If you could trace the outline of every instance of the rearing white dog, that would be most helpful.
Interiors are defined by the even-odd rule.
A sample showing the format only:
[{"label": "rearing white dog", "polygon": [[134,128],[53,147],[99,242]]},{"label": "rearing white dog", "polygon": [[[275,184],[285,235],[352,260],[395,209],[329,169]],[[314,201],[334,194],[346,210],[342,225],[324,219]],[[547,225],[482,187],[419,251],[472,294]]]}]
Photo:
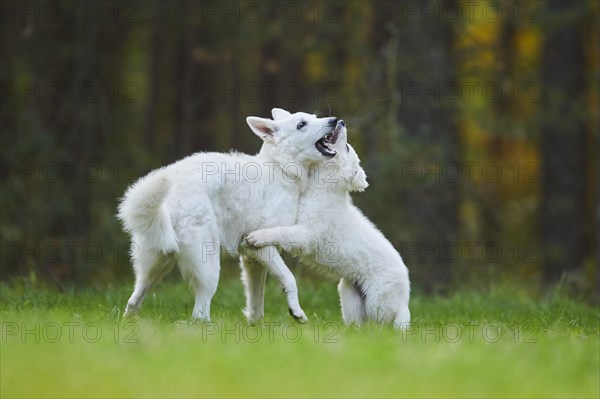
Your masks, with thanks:
[{"label": "rearing white dog", "polygon": [[300,198],[296,226],[284,226],[261,229],[251,233],[245,238],[249,244],[258,247],[273,244],[286,251],[299,255],[303,264],[312,266],[315,270],[340,280],[338,287],[343,317],[346,324],[360,324],[368,320],[393,324],[398,328],[406,328],[410,323],[409,298],[410,288],[408,271],[400,255],[378,229],[352,203],[349,191],[363,191],[368,185],[365,174],[359,163],[359,159],[353,148],[346,141],[346,128],[342,127],[334,147],[337,153],[336,157],[311,169],[311,179],[307,188]]},{"label": "rearing white dog", "polygon": [[[309,169],[312,164],[336,156],[330,146],[333,132],[339,124],[335,117],[321,118],[301,112],[291,115],[287,111],[273,109],[272,113],[278,120],[248,117],[247,122],[253,132],[263,140],[263,145],[256,157],[244,154],[199,153],[152,172],[139,180],[128,189],[119,207],[118,216],[132,237],[132,258],[136,278],[134,291],[127,304],[125,315],[131,315],[137,311],[149,290],[156,284],[177,264],[184,277],[189,280],[196,295],[192,318],[210,320],[210,304],[217,287],[220,270],[220,250],[236,256],[243,236],[249,232],[260,228],[295,224],[299,197],[307,186]],[[257,320],[263,317],[263,288],[267,268],[279,281],[287,297],[290,314],[300,322],[307,319],[299,304],[295,279],[277,252],[263,248],[244,251],[242,258],[243,277],[246,284],[248,303],[245,313],[250,320]]]}]

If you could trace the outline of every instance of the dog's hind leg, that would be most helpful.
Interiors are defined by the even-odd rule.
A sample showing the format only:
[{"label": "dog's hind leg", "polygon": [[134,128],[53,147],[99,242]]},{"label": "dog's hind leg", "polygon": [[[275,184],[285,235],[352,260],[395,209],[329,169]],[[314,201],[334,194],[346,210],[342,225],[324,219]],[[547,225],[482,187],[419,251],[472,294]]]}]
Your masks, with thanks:
[{"label": "dog's hind leg", "polygon": [[394,320],[394,327],[401,330],[407,330],[410,326],[410,321],[411,317],[408,305],[405,306],[403,305],[396,315],[395,319]]},{"label": "dog's hind leg", "polygon": [[134,244],[132,246],[132,260],[136,278],[134,291],[129,300],[124,315],[126,317],[134,315],[139,309],[145,297],[151,289],[165,277],[172,269],[174,265],[174,258],[170,255],[166,255],[159,251],[153,249],[147,250]]},{"label": "dog's hind leg", "polygon": [[365,294],[365,301],[367,316],[370,320],[376,321],[382,323],[393,323],[395,328],[402,329],[408,328],[410,323],[409,299],[410,289],[408,280],[402,270],[387,275],[381,276],[377,282],[366,287]]},{"label": "dog's hind leg", "polygon": [[244,313],[250,323],[259,322],[264,316],[264,290],[267,271],[266,267],[265,267],[254,259],[244,256],[240,256],[240,264],[242,272],[242,280],[245,286],[246,298],[246,306]]},{"label": "dog's hind leg", "polygon": [[364,297],[357,285],[348,279],[342,278],[338,285],[338,291],[340,296],[340,300],[343,320],[344,320],[345,324],[349,325],[353,324],[360,325],[366,320],[366,313]]},{"label": "dog's hind leg", "polygon": [[211,234],[209,230],[216,231],[215,229],[196,228],[192,231],[188,231],[190,239],[183,242],[177,257],[178,264],[184,279],[188,281],[195,294],[195,303],[192,314],[192,318],[201,320],[210,321],[210,305],[217,288],[220,270],[220,245],[218,241],[218,234]]}]

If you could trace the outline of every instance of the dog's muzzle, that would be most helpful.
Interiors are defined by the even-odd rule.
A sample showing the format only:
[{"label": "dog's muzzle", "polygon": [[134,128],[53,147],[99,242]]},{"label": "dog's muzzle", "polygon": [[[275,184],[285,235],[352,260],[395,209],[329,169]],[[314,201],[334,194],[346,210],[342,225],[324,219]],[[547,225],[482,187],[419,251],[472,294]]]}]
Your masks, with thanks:
[{"label": "dog's muzzle", "polygon": [[332,147],[337,141],[340,133],[345,126],[345,122],[340,119],[336,119],[332,121],[334,125],[329,133],[325,134],[322,138],[315,143],[315,146],[320,153],[326,157],[330,158],[334,157],[337,153]]}]

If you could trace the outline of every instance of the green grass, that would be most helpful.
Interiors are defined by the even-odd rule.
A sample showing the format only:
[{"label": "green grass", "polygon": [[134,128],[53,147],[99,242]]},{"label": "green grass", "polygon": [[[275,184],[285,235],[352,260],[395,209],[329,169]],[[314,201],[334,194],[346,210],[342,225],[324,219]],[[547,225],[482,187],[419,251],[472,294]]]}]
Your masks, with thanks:
[{"label": "green grass", "polygon": [[213,304],[213,323],[191,323],[192,296],[185,285],[171,281],[163,284],[147,298],[138,319],[122,320],[120,316],[130,292],[129,286],[107,287],[63,292],[23,283],[1,284],[0,309],[2,327],[0,362],[0,393],[1,397],[417,397],[598,397],[600,393],[599,311],[594,307],[558,294],[545,297],[512,287],[500,287],[487,290],[458,290],[449,298],[414,294],[411,303],[414,327],[405,334],[377,325],[346,328],[341,323],[334,283],[301,278],[299,282],[302,306],[311,319],[307,325],[299,326],[288,316],[284,296],[271,280],[267,286],[265,324],[259,328],[246,325],[242,315],[243,291],[237,278],[224,276]]}]

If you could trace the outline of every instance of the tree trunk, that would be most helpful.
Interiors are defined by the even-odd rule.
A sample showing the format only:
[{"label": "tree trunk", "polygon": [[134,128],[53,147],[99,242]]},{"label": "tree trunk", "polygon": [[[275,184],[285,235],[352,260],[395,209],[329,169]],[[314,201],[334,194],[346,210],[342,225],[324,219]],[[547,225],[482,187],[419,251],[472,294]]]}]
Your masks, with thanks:
[{"label": "tree trunk", "polygon": [[[418,161],[421,165],[419,172],[422,178],[410,188],[401,190],[398,200],[404,202],[409,213],[419,251],[418,266],[414,268],[415,274],[426,289],[434,290],[444,287],[452,278],[456,260],[446,256],[447,248],[457,245],[458,217],[460,202],[460,186],[458,182],[443,178],[442,169],[451,164],[459,164],[459,153],[456,102],[449,101],[442,95],[443,91],[457,81],[454,67],[456,63],[453,55],[454,31],[452,24],[443,19],[425,23],[417,16],[409,17],[398,26],[397,37],[398,46],[396,87],[400,98],[396,114],[398,124],[401,128],[401,136],[406,143],[411,143],[414,149],[412,158],[400,161]],[[434,8],[434,0],[421,3],[424,9]],[[408,94],[415,91],[416,95]]]},{"label": "tree trunk", "polygon": [[584,227],[586,223],[585,207],[586,189],[585,124],[583,119],[585,114],[585,65],[581,26],[576,20],[581,21],[585,11],[583,3],[566,0],[548,2],[545,30],[545,41],[543,45],[541,79],[542,83],[541,132],[541,155],[542,161],[540,223],[544,265],[544,277],[547,282],[555,282],[566,272],[570,272],[580,269],[586,252],[586,243],[584,235]]}]

